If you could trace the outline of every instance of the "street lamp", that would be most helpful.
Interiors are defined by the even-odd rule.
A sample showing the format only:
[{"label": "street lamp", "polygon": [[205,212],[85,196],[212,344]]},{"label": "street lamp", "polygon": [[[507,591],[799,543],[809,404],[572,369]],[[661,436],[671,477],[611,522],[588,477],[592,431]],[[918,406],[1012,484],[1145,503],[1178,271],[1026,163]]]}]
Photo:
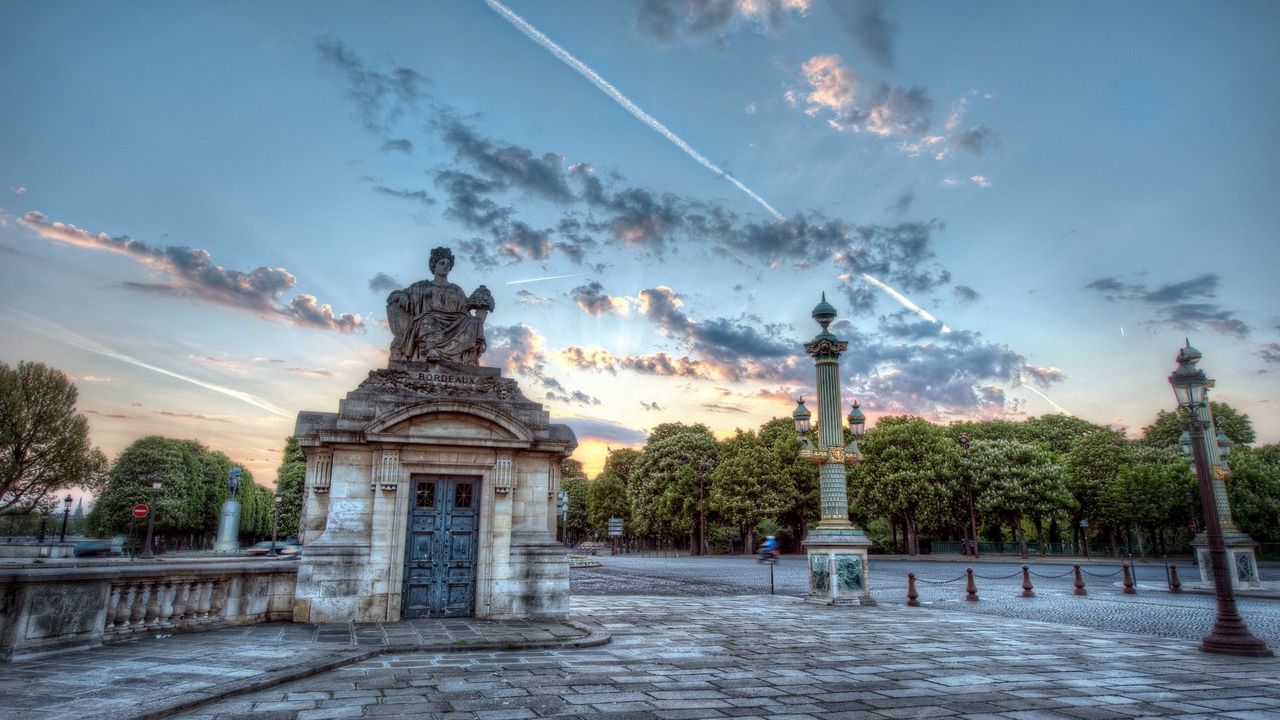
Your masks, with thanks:
[{"label": "street lamp", "polygon": [[[1252,635],[1238,612],[1231,580],[1228,575],[1226,550],[1208,458],[1205,429],[1209,425],[1205,395],[1209,381],[1204,372],[1194,366],[1203,355],[1188,343],[1177,354],[1178,366],[1168,378],[1180,408],[1187,413],[1186,423],[1204,512],[1206,532],[1217,603],[1217,613],[1211,633],[1203,639],[1199,649],[1204,652],[1259,657],[1274,656],[1263,642]],[[1201,411],[1206,411],[1205,418],[1201,419]]]},{"label": "street lamp", "polygon": [[973,541],[972,554],[975,559],[980,557],[978,532],[976,522],[976,517],[972,479],[970,475],[967,462],[971,443],[971,439],[968,433],[961,433],[958,440],[963,449],[965,458],[964,469],[965,481],[967,490],[971,524],[971,530]]},{"label": "street lamp", "polygon": [[150,486],[152,490],[151,501],[151,506],[148,513],[148,523],[145,544],[141,557],[148,559],[153,558],[154,554],[153,549],[153,540],[154,522],[157,509],[157,502],[158,492],[162,486],[162,479],[160,475],[153,475],[151,479]]},{"label": "street lamp", "polygon": [[854,527],[849,518],[846,463],[859,461],[861,456],[858,440],[865,430],[865,418],[856,402],[848,416],[853,439],[845,444],[840,413],[839,356],[848,349],[848,343],[831,333],[829,327],[837,315],[836,309],[826,301],[825,295],[810,315],[821,327],[820,333],[804,346],[805,352],[814,358],[816,374],[817,417],[817,446],[811,441],[812,415],[801,398],[792,414],[796,432],[801,445],[797,456],[803,461],[819,465],[820,518],[817,526],[809,529],[803,542],[809,567],[809,600],[836,604],[873,604],[867,581],[867,550],[870,544],[862,530]]},{"label": "street lamp", "polygon": [[273,515],[272,538],[272,542],[269,556],[278,556],[276,545],[279,515],[282,499],[282,492],[278,489],[273,496]]},{"label": "street lamp", "polygon": [[64,516],[61,529],[59,542],[64,544],[66,533],[67,523],[73,501],[73,497],[69,494],[63,499],[64,507]]}]

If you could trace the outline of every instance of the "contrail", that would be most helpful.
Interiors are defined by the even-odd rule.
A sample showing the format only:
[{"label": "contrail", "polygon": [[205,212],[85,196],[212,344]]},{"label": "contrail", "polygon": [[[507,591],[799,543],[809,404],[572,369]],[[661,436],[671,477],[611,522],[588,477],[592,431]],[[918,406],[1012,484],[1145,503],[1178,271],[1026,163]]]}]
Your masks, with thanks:
[{"label": "contrail", "polygon": [[930,322],[941,325],[941,333],[948,333],[952,332],[951,328],[911,301],[899,292],[877,279],[864,272],[859,274],[863,279],[877,287],[891,296],[906,308],[914,313],[918,316]]},{"label": "contrail", "polygon": [[200,380],[153,365],[119,352],[79,335],[48,320],[12,308],[4,307],[5,312],[10,318],[24,317],[29,321],[24,325],[27,329],[44,337],[84,350],[101,355],[183,381],[242,401],[278,416],[288,418],[292,416],[282,411],[264,399],[252,394]]},{"label": "contrail", "polygon": [[694,149],[681,138],[635,104],[615,87],[587,66],[497,0],[484,0],[488,5],[516,28],[575,70],[638,119],[670,141],[697,162],[731,183],[757,202],[777,220],[782,221],[786,218],[765,200],[732,175],[719,167]]},{"label": "contrail", "polygon": [[[639,107],[611,84],[582,62],[497,0],[485,0],[487,5],[520,31],[584,77],[638,119],[670,141],[697,162],[731,183],[758,203],[777,221],[786,221],[785,216],[735,177],[713,163],[653,117]],[[888,294],[910,311],[928,321],[941,324],[931,315],[909,300],[899,292],[866,273],[862,273],[863,278]],[[942,332],[951,332],[950,328],[943,324]]]},{"label": "contrail", "polygon": [[1071,417],[1076,417],[1076,415],[1067,410],[1058,404],[1043,393],[1032,386],[1019,379],[1019,385],[1028,389],[1042,398],[1062,413]]},{"label": "contrail", "polygon": [[550,280],[580,276],[583,273],[575,273],[573,274],[560,275],[510,281],[505,283],[507,285],[512,285],[529,283]]}]

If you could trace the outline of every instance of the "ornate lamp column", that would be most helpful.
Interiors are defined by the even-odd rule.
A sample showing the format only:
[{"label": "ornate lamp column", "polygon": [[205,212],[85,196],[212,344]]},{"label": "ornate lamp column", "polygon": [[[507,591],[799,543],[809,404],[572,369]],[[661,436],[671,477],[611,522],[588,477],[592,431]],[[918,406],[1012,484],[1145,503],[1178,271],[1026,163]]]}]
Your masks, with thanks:
[{"label": "ornate lamp column", "polygon": [[242,470],[238,466],[231,468],[228,472],[228,484],[229,494],[227,500],[222,504],[218,535],[213,548],[215,553],[224,554],[236,553],[239,549],[238,532],[239,528],[240,504],[236,497],[240,484]]},{"label": "ornate lamp column", "polygon": [[1216,498],[1210,448],[1214,444],[1205,431],[1212,428],[1208,415],[1207,387],[1211,384],[1203,371],[1194,367],[1203,355],[1188,343],[1177,355],[1178,368],[1168,377],[1179,405],[1188,415],[1186,422],[1205,517],[1207,553],[1201,553],[1203,566],[1206,560],[1211,568],[1217,603],[1217,613],[1211,633],[1203,638],[1199,650],[1212,653],[1270,658],[1273,654],[1263,642],[1252,635],[1238,612],[1232,581],[1232,573]]},{"label": "ornate lamp column", "polygon": [[805,351],[815,358],[819,417],[818,430],[820,448],[815,448],[808,438],[810,414],[801,400],[793,416],[803,446],[800,457],[820,465],[820,523],[810,530],[803,542],[809,566],[809,601],[830,604],[875,604],[869,593],[867,566],[869,542],[862,531],[851,524],[848,515],[848,500],[845,470],[846,458],[856,463],[860,458],[857,440],[865,426],[865,420],[856,402],[849,417],[855,439],[845,446],[840,418],[839,357],[849,345],[828,331],[828,327],[837,315],[835,308],[827,303],[823,294],[822,301],[813,309],[812,316],[823,329],[812,341],[805,344]]},{"label": "ornate lamp column", "polygon": [[[1200,425],[1203,441],[1193,441],[1191,429],[1184,430],[1179,440],[1181,450],[1188,460],[1195,464],[1194,452],[1201,452],[1209,469],[1214,502],[1206,506],[1205,513],[1212,509],[1217,515],[1227,556],[1230,581],[1235,588],[1261,588],[1256,555],[1256,542],[1235,524],[1228,501],[1226,481],[1231,475],[1227,461],[1234,444],[1225,433],[1216,427],[1209,403],[1209,388],[1214,387],[1214,380],[1206,378],[1202,391],[1203,400],[1187,411],[1192,419]],[[1191,542],[1200,570],[1202,585],[1212,587],[1215,581],[1211,569],[1208,533],[1199,533]],[[1202,357],[1198,350],[1190,346],[1189,341],[1179,354],[1179,362],[1193,367]]]}]

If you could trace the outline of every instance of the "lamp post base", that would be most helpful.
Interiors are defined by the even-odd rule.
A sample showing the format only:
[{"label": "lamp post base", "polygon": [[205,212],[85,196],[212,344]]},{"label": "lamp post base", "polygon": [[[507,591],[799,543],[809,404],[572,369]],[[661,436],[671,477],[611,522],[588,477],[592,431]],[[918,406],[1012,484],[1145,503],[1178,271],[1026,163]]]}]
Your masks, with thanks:
[{"label": "lamp post base", "polygon": [[868,579],[868,550],[870,543],[860,529],[852,528],[835,531],[816,527],[803,542],[809,569],[809,588],[805,602],[831,605],[876,605],[875,601],[870,597]]}]

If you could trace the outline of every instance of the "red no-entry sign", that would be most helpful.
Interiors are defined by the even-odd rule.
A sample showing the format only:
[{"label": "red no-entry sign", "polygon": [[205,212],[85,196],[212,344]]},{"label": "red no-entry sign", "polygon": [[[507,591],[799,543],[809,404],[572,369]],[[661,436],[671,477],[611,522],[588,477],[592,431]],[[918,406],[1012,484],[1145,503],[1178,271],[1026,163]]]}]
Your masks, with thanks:
[{"label": "red no-entry sign", "polygon": [[147,505],[143,504],[137,504],[132,509],[132,514],[134,517],[139,519],[147,517],[149,510]]}]

